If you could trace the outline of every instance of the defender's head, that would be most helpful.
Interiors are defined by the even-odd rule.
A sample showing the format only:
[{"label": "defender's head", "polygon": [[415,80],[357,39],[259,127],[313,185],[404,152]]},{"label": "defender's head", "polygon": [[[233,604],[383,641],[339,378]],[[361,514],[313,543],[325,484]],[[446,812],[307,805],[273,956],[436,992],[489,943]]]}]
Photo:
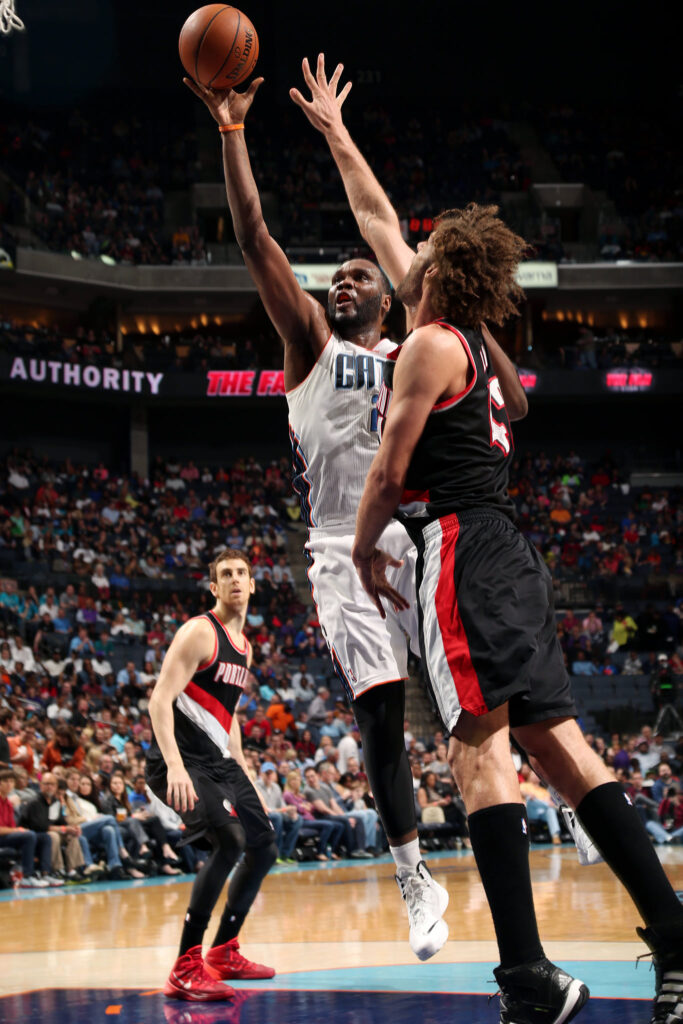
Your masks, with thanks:
[{"label": "defender's head", "polygon": [[431,308],[436,316],[445,317],[459,325],[477,327],[483,320],[499,324],[515,313],[524,293],[515,278],[517,268],[527,248],[525,241],[509,229],[497,215],[499,208],[471,203],[463,210],[447,210],[437,218],[436,225],[428,240],[418,246],[418,251],[406,276],[396,290],[396,297],[407,306],[417,306],[428,287]]},{"label": "defender's head", "polygon": [[327,314],[332,328],[342,337],[352,341],[355,334],[375,323],[379,329],[391,306],[391,285],[385,274],[376,264],[364,259],[352,259],[343,263],[334,274],[328,294]]}]

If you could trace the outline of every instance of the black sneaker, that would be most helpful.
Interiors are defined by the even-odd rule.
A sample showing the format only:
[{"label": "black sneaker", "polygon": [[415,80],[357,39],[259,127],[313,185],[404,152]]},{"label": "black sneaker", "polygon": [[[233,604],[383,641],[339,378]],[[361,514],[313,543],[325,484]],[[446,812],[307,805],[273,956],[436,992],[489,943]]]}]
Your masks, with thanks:
[{"label": "black sneaker", "polygon": [[656,929],[637,927],[636,932],[652,952],[655,969],[655,996],[651,1020],[651,1024],[678,1024],[683,1021],[683,938],[679,932],[677,937],[669,938]]},{"label": "black sneaker", "polygon": [[565,1024],[574,1019],[589,998],[589,990],[580,980],[575,979],[543,957],[538,961],[508,969],[499,968],[493,971],[500,990],[500,1024]]}]

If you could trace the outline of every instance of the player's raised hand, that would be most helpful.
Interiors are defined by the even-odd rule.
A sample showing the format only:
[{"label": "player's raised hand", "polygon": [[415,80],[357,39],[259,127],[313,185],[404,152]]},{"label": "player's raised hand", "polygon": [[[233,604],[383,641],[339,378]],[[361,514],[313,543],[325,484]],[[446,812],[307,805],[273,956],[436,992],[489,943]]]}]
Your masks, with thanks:
[{"label": "player's raised hand", "polygon": [[192,780],[184,767],[169,767],[167,771],[167,804],[178,812],[192,811],[198,799]]},{"label": "player's raised hand", "polygon": [[188,77],[184,77],[183,82],[199,98],[203,101],[216,121],[219,125],[236,124],[243,122],[257,91],[264,80],[262,77],[253,80],[247,89],[243,92],[238,92],[234,89],[216,90],[204,86]]},{"label": "player's raised hand", "polygon": [[381,549],[375,548],[370,557],[363,557],[356,553],[352,552],[352,558],[362,584],[366,591],[373,600],[382,618],[386,618],[386,613],[380,598],[388,599],[397,613],[410,607],[408,601],[386,580],[386,570],[388,566],[398,568],[404,563]]},{"label": "player's raised hand", "polygon": [[307,57],[303,59],[302,68],[305,81],[311,92],[311,101],[307,100],[297,88],[290,89],[290,98],[300,106],[314,127],[323,133],[342,125],[341,108],[352,87],[352,83],[348,82],[338,94],[337,90],[343,69],[343,64],[338,64],[328,83],[326,74],[324,53],[318,55],[316,75],[312,74]]}]

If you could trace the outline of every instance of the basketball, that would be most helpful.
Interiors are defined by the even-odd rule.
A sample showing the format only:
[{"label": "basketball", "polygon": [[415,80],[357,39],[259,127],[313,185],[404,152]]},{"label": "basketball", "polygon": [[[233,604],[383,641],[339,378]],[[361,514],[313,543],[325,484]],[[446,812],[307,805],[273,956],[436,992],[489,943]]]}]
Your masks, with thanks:
[{"label": "basketball", "polygon": [[258,36],[250,20],[239,9],[223,4],[209,4],[194,11],[183,24],[179,39],[179,52],[181,61],[189,76],[202,85],[217,89],[229,89],[244,81],[251,73],[255,67],[259,51]]}]

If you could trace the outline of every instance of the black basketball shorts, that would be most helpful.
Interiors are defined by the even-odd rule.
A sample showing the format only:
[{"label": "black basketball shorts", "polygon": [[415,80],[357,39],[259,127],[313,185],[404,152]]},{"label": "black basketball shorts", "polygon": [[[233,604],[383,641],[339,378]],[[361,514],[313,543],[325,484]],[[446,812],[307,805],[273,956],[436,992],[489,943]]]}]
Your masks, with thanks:
[{"label": "black basketball shorts", "polygon": [[[185,767],[192,780],[198,799],[193,810],[179,813],[186,827],[181,844],[200,841],[198,845],[206,845],[205,836],[218,826],[239,822],[244,829],[247,847],[257,847],[270,841],[273,837],[273,827],[251,782],[239,764],[232,758],[227,758],[219,765],[208,770],[186,763]],[[167,803],[167,778],[165,761],[160,759],[147,762],[146,781],[150,788],[163,802]]]},{"label": "black basketball shorts", "polygon": [[556,632],[551,576],[541,556],[504,514],[495,510],[472,510],[443,517],[419,529],[414,519],[408,528],[418,548],[417,591],[422,662],[431,695],[447,731],[453,731],[462,709],[478,717],[508,702],[511,727],[577,714]]}]

